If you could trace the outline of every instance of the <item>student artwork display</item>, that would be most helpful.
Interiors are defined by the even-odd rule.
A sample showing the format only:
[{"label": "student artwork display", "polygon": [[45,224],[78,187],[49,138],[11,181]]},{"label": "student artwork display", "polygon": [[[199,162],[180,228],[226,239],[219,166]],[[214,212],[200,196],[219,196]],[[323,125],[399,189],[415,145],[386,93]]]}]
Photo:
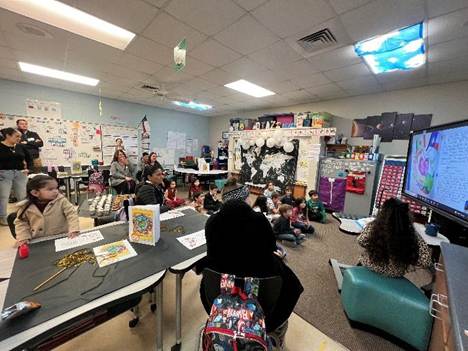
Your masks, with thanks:
[{"label": "student artwork display", "polygon": [[149,245],[154,245],[160,238],[160,205],[148,205],[146,206],[133,206],[129,207],[129,241]]},{"label": "student artwork display", "polygon": [[396,112],[385,112],[380,115],[370,116],[364,119],[355,119],[353,120],[351,137],[362,137],[368,140],[372,139],[374,134],[378,135],[382,138],[382,142],[390,142],[395,139],[400,140],[404,140],[409,139],[410,130],[418,130],[428,128],[431,126],[432,114],[418,115],[414,115],[413,113],[399,114]]},{"label": "student artwork display", "polygon": [[298,156],[299,140],[294,139],[285,143],[283,147],[276,147],[278,146],[269,147],[257,141],[255,145],[242,149],[241,154],[241,163],[240,178],[241,182],[251,182],[255,184],[265,184],[271,181],[278,187],[283,188],[294,184],[296,179],[296,171]]},{"label": "student artwork display", "polygon": [[116,139],[121,137],[125,150],[124,150],[127,156],[132,163],[136,166],[138,159],[138,130],[135,128],[131,128],[122,126],[106,125],[101,125],[102,139],[103,152],[103,156],[104,164],[110,164],[113,158],[115,151]]},{"label": "student artwork display", "polygon": [[127,259],[133,257],[137,256],[136,252],[129,242],[126,240],[119,241],[107,244],[97,247],[93,248],[93,251],[96,258],[98,264],[101,268]]}]

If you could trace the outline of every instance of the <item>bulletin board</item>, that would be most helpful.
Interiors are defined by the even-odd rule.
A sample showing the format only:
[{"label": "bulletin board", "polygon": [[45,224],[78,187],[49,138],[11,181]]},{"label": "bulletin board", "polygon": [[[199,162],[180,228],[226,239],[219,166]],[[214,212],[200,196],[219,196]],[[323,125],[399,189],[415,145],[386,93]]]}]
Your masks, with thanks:
[{"label": "bulletin board", "polygon": [[115,146],[115,138],[120,137],[123,139],[126,152],[135,165],[138,157],[138,129],[120,126],[104,125],[97,123],[67,120],[59,118],[23,116],[2,114],[0,112],[0,129],[9,127],[16,128],[16,119],[27,119],[29,125],[28,129],[39,134],[45,144],[41,149],[40,157],[44,166],[49,165],[71,166],[72,161],[78,160],[83,164],[91,164],[91,161],[96,159],[101,162],[104,158],[104,164],[109,164],[112,159]]},{"label": "bulletin board", "polygon": [[115,138],[122,138],[125,151],[129,159],[132,163],[136,165],[138,160],[138,131],[136,128],[132,128],[123,126],[108,125],[105,124],[101,125],[102,139],[102,147],[104,164],[110,164],[112,160],[115,150]]}]

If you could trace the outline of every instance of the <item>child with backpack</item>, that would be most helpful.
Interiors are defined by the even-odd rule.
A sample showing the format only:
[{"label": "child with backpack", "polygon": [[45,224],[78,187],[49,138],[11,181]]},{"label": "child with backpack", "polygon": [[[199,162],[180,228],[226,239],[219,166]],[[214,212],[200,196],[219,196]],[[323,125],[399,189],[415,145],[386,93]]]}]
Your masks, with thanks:
[{"label": "child with backpack", "polygon": [[301,233],[301,230],[292,226],[291,223],[292,210],[292,206],[284,204],[279,207],[279,211],[280,217],[274,222],[273,229],[276,239],[289,241],[294,243],[297,245],[301,243],[305,239],[305,235]]},{"label": "child with backpack", "polygon": [[170,208],[172,209],[180,206],[184,204],[185,204],[185,200],[177,197],[177,188],[176,181],[172,180],[170,183],[169,187],[165,192],[164,196],[165,200],[165,204]]},{"label": "child with backpack", "polygon": [[27,199],[18,203],[17,208],[17,217],[15,221],[16,240],[19,245],[26,243],[30,240],[38,237],[56,235],[64,233],[68,233],[69,237],[74,237],[79,235],[79,223],[77,210],[63,195],[59,193],[57,180],[47,175],[37,175],[28,180],[26,187],[27,195]]},{"label": "child with backpack", "polygon": [[306,203],[307,211],[307,216],[310,221],[316,221],[321,223],[325,223],[326,221],[326,215],[325,208],[322,202],[320,201],[319,196],[317,192],[313,190],[311,190],[308,194],[310,198]]},{"label": "child with backpack", "polygon": [[294,203],[294,206],[292,210],[291,223],[294,228],[300,229],[302,233],[309,234],[314,234],[314,229],[305,214],[306,210],[306,202],[304,198],[297,198]]}]

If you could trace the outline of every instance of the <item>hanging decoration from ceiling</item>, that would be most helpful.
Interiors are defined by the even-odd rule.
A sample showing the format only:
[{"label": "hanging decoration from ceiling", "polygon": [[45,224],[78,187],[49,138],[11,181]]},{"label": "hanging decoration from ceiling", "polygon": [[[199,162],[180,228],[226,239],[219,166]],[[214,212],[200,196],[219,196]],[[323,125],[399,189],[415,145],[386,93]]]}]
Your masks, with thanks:
[{"label": "hanging decoration from ceiling", "polygon": [[174,47],[174,70],[177,71],[182,71],[184,68],[186,64],[186,60],[187,42],[185,38],[184,39],[180,41],[176,47]]}]

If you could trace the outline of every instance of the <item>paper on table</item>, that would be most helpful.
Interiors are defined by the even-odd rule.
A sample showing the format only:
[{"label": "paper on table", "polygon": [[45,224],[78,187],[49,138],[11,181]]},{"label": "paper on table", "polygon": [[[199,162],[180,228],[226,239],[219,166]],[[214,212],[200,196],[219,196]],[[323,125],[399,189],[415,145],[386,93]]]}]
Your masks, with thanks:
[{"label": "paper on table", "polygon": [[160,221],[164,221],[180,217],[184,216],[185,214],[181,212],[177,211],[167,211],[169,212],[162,213],[160,216]]},{"label": "paper on table", "polygon": [[97,247],[93,248],[94,253],[99,266],[101,268],[106,266],[138,255],[129,242],[126,240],[122,240],[116,242],[107,244]]},{"label": "paper on table", "polygon": [[205,234],[205,230],[200,230],[200,231],[180,237],[176,239],[187,248],[190,250],[194,249],[205,244],[206,242]]},{"label": "paper on table", "polygon": [[82,233],[76,237],[72,238],[68,238],[68,237],[60,239],[55,240],[55,246],[56,252],[67,250],[73,248],[102,240],[105,239],[104,238],[99,230],[98,231],[94,231]]}]

